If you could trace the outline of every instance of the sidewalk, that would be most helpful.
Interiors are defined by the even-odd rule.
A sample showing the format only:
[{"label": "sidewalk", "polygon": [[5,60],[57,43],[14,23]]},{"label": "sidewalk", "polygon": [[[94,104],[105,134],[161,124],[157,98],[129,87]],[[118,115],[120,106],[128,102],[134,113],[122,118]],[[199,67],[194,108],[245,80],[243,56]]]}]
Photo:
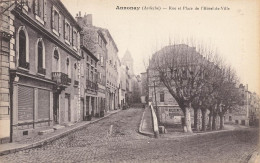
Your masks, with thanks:
[{"label": "sidewalk", "polygon": [[83,128],[90,124],[94,123],[112,115],[122,110],[115,110],[113,111],[107,112],[105,116],[100,118],[92,118],[92,120],[90,121],[84,121],[76,123],[71,126],[65,127],[54,131],[54,132],[42,135],[38,135],[34,137],[31,137],[27,139],[11,143],[3,144],[0,145],[0,156],[3,155],[16,152],[27,149],[41,146],[55,140],[67,135],[70,133],[75,132],[75,131]]},{"label": "sidewalk", "polygon": [[146,106],[144,110],[140,125],[139,129],[139,133],[140,133],[147,136],[154,137],[154,135],[152,123],[151,111],[149,107]]}]

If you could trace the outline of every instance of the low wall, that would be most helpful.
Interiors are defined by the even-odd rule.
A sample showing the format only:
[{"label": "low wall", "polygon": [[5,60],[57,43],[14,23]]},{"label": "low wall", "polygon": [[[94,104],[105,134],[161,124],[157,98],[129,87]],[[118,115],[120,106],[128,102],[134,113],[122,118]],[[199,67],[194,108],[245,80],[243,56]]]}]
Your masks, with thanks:
[{"label": "low wall", "polygon": [[152,118],[153,123],[153,127],[155,138],[158,138],[159,136],[158,122],[156,114],[152,105],[150,105]]}]

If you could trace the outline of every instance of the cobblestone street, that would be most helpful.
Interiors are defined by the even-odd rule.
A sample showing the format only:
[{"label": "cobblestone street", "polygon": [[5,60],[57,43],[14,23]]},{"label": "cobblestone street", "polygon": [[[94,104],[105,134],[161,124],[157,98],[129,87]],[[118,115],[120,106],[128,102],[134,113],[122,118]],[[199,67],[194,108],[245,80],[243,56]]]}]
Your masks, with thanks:
[{"label": "cobblestone street", "polygon": [[131,108],[117,113],[96,123],[90,124],[85,128],[67,136],[57,140],[40,148],[36,148],[18,152],[0,157],[1,162],[5,163],[16,162],[90,162],[147,162],[156,161],[160,162],[164,161],[169,162],[247,162],[248,158],[257,147],[258,137],[258,131],[255,129],[247,129],[223,132],[211,134],[199,135],[182,138],[161,138],[157,139],[151,138],[141,135],[137,132],[143,111],[143,109]]}]

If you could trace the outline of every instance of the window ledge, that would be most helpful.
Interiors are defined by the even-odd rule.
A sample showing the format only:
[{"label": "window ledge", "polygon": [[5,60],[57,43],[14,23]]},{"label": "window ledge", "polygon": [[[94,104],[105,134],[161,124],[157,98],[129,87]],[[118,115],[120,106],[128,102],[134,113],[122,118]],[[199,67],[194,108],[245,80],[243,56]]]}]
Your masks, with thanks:
[{"label": "window ledge", "polygon": [[73,48],[73,49],[77,51],[77,49],[74,45]]},{"label": "window ledge", "polygon": [[37,72],[37,75],[44,77],[45,77],[45,75],[41,73]]},{"label": "window ledge", "polygon": [[59,36],[59,33],[54,29],[52,29],[53,33],[58,36]]},{"label": "window ledge", "polygon": [[66,42],[69,46],[70,44],[70,42],[66,39],[65,40],[65,44]]},{"label": "window ledge", "polygon": [[35,15],[35,19],[43,25],[44,25],[45,22],[37,15]]},{"label": "window ledge", "polygon": [[29,69],[28,69],[18,66],[18,69],[23,70],[29,72]]}]

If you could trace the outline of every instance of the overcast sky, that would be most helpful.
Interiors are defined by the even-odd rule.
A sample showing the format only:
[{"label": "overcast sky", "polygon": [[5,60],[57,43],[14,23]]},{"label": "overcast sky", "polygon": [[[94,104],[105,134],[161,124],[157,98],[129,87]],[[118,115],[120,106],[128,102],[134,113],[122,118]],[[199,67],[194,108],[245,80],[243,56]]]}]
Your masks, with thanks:
[{"label": "overcast sky", "polygon": [[[131,52],[134,60],[134,70],[136,74],[140,73],[145,71],[143,60],[147,60],[154,52],[164,46],[169,44],[169,40],[192,38],[197,42],[217,48],[219,54],[230,64],[235,68],[243,84],[248,84],[250,91],[259,93],[260,69],[259,42],[259,4],[257,0],[240,0],[232,1],[222,0],[200,1],[168,0],[115,0],[111,1],[103,0],[61,0],[74,17],[80,10],[83,16],[85,14],[93,14],[93,24],[100,27],[107,28],[110,32],[119,49],[119,57],[121,59],[127,49]],[[116,6],[123,7],[134,7],[155,6],[168,9],[154,10],[116,10]],[[209,7],[228,7],[230,10],[201,10],[202,6]],[[168,10],[169,6],[176,7],[176,10]],[[193,10],[183,10],[185,6],[189,8],[193,8]],[[196,11],[195,6],[201,9]],[[182,10],[177,10],[180,6]]]}]

